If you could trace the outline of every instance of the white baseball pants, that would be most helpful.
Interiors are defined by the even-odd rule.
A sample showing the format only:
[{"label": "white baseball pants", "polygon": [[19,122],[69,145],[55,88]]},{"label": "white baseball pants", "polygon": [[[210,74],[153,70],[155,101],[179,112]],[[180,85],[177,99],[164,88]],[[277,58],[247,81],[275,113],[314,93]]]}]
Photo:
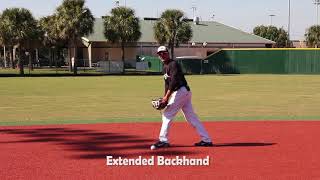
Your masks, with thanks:
[{"label": "white baseball pants", "polygon": [[179,111],[181,109],[185,118],[197,131],[200,136],[202,141],[208,142],[212,142],[207,132],[197,116],[194,111],[192,106],[191,99],[192,95],[191,91],[188,91],[185,87],[181,87],[180,89],[172,93],[172,94],[169,100],[167,108],[166,108],[162,114],[162,126],[160,131],[159,140],[163,142],[168,142],[168,135],[171,123],[174,118]]}]

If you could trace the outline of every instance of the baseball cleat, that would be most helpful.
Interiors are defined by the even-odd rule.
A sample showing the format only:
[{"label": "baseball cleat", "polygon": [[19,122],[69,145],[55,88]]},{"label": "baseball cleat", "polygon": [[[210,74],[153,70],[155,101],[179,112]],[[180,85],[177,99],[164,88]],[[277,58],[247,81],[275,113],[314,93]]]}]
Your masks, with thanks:
[{"label": "baseball cleat", "polygon": [[213,143],[211,142],[200,141],[200,142],[193,144],[196,146],[208,147],[212,147],[213,145]]},{"label": "baseball cleat", "polygon": [[149,148],[152,150],[160,148],[165,148],[170,146],[170,144],[166,142],[158,141],[158,142],[154,144]]}]

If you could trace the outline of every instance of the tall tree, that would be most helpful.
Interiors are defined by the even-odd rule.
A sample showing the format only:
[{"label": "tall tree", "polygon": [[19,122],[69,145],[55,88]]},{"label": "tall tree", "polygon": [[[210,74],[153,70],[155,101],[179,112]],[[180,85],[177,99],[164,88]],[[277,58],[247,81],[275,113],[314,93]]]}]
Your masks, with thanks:
[{"label": "tall tree", "polygon": [[[95,19],[92,14],[89,8],[85,7],[85,0],[64,0],[62,4],[56,10],[57,26],[59,34],[59,37],[69,42],[68,43],[69,49],[74,48],[74,74],[77,74],[77,42],[80,41],[82,36],[87,36],[93,32],[94,23]],[[71,62],[70,65],[71,68]]]},{"label": "tall tree", "polygon": [[58,33],[57,23],[56,19],[57,19],[55,15],[52,15],[48,16],[40,18],[39,22],[40,28],[42,32],[43,35],[42,40],[43,44],[47,47],[51,47],[56,45],[55,44],[59,41],[59,31]]},{"label": "tall tree", "polygon": [[193,35],[191,26],[188,22],[184,21],[184,14],[182,11],[173,9],[168,9],[170,10],[167,10],[162,13],[159,21],[155,23],[154,27],[154,36],[156,40],[157,40],[159,44],[163,45],[167,44],[169,48],[170,50],[171,48],[171,57],[173,60],[174,56],[174,47],[178,46],[182,43],[186,43],[191,40],[191,39]]},{"label": "tall tree", "polygon": [[278,28],[274,26],[265,26],[261,25],[254,28],[253,32],[254,34],[259,36],[276,42],[276,44],[275,46],[280,48],[285,47],[289,44],[288,43],[289,37],[287,32],[282,28]]},{"label": "tall tree", "polygon": [[[6,34],[4,23],[4,21],[2,19],[2,14],[0,14],[0,46],[6,47],[7,46],[8,48],[8,38],[7,40],[8,36]],[[4,64],[6,64],[5,62]],[[4,55],[5,57],[5,54]]]},{"label": "tall tree", "polygon": [[316,48],[320,47],[320,26],[318,25],[314,25],[307,29],[307,31],[305,35],[307,43],[307,46],[310,47],[316,47]]},{"label": "tall tree", "polygon": [[111,11],[111,15],[109,16],[105,16],[104,19],[104,34],[107,40],[111,42],[112,43],[119,43],[121,46],[121,54],[123,65],[123,74],[125,70],[124,64],[125,66],[125,46],[127,43],[134,42],[138,41],[140,39],[141,35],[139,20],[140,19],[135,16],[135,14],[134,10],[126,7],[116,7],[118,8],[113,8]]},{"label": "tall tree", "polygon": [[29,71],[33,71],[33,63],[32,58],[35,58],[35,52],[36,46],[37,46],[41,43],[42,37],[43,35],[41,30],[40,27],[38,20],[37,19],[35,25],[34,29],[35,28],[31,35],[27,41],[27,48],[26,50],[28,53],[29,64],[28,62]]},{"label": "tall tree", "polygon": [[[42,17],[39,21],[40,28],[43,34],[42,43],[45,47],[49,48],[49,56],[50,60],[49,65],[52,66],[52,57],[54,56],[55,52],[57,52],[58,60],[60,56],[60,52],[63,46],[66,42],[61,38],[59,36],[59,30],[57,26],[57,17],[54,13],[53,15]],[[57,66],[57,62],[55,61],[56,62],[56,66]]]},{"label": "tall tree", "polygon": [[15,62],[13,60],[13,48],[14,44],[12,34],[10,31],[7,30],[14,28],[12,27],[8,26],[13,24],[8,21],[10,21],[6,15],[6,17],[1,14],[0,17],[0,43],[1,45],[6,47],[6,48],[9,52],[10,58],[10,62],[12,69],[15,69]]},{"label": "tall tree", "polygon": [[19,48],[19,54],[18,63],[20,71],[20,75],[24,75],[24,57],[22,53],[24,51],[31,48],[30,47],[31,40],[36,39],[37,35],[38,35],[37,26],[37,22],[29,10],[22,8],[8,8],[3,11],[1,18],[2,23],[1,28],[5,33],[6,38],[3,40],[7,43],[12,46],[17,45]]}]

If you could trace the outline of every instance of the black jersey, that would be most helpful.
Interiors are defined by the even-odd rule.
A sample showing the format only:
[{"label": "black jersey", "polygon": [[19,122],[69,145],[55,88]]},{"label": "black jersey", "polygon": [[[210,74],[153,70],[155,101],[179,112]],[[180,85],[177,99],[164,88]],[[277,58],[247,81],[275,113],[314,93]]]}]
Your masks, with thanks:
[{"label": "black jersey", "polygon": [[189,92],[190,90],[190,89],[185,78],[180,65],[176,61],[172,60],[171,59],[168,63],[163,65],[163,71],[165,83],[165,92],[169,91],[167,90],[175,91],[184,86],[186,87]]}]

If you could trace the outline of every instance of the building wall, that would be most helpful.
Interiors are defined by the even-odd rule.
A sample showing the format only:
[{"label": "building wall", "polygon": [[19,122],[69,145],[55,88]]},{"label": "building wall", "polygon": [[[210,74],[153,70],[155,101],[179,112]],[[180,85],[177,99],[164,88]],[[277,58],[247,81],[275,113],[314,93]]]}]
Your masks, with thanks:
[{"label": "building wall", "polygon": [[293,47],[298,48],[307,48],[306,41],[299,41],[296,40],[292,41],[292,43]]},{"label": "building wall", "polygon": [[[211,44],[204,46],[198,43],[193,45],[189,44],[185,44],[175,49],[175,57],[186,56],[196,56],[204,58],[222,48],[250,48],[252,47],[257,48],[261,48],[265,47],[265,44],[234,44],[230,43],[224,44],[223,43]],[[121,54],[121,48],[117,45],[112,45],[102,42],[98,42],[92,45],[91,52],[92,63],[97,63],[98,61],[107,60],[117,61],[122,59]],[[142,43],[138,44],[132,44],[125,48],[125,61],[131,63],[134,67],[137,55],[156,56],[156,52],[159,45],[155,43]],[[89,52],[88,54],[89,48],[82,48],[83,54],[83,59],[89,59]]]},{"label": "building wall", "polygon": [[[121,48],[92,48],[92,62],[95,63],[102,60],[121,60]],[[208,52],[214,52],[218,50],[218,48],[175,48],[175,57],[184,56],[193,56],[206,57]],[[139,55],[157,56],[156,51],[157,51],[157,47],[144,47],[140,48],[126,48],[125,51],[125,60],[131,61],[136,60],[136,56]],[[87,48],[80,49],[83,51],[83,58],[85,59],[89,59],[88,50]]]},{"label": "building wall", "polygon": [[[121,60],[122,58],[121,52],[121,48],[92,48],[92,59],[94,62],[106,60],[113,60],[111,61]],[[125,60],[129,60],[136,59],[137,52],[136,48],[126,48],[125,51]],[[89,59],[89,52],[88,48],[79,48],[78,51],[82,51],[83,55],[83,59]],[[73,55],[73,50],[71,53],[72,57]]]}]

